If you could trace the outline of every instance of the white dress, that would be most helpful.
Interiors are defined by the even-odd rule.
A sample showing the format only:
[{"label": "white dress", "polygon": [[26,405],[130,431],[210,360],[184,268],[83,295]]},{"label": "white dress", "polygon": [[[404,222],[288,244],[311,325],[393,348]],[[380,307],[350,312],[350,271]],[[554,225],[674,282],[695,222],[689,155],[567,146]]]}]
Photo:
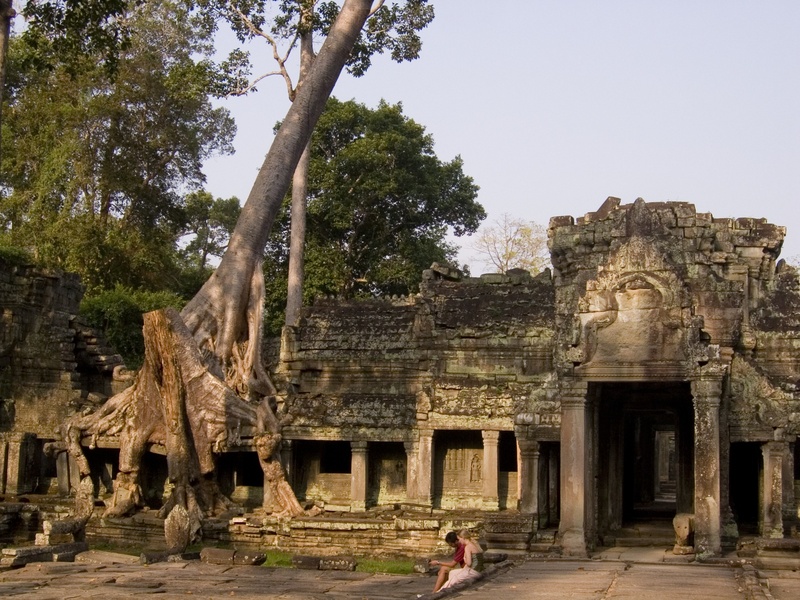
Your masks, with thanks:
[{"label": "white dress", "polygon": [[478,552],[470,551],[471,557],[470,564],[457,569],[452,569],[449,573],[448,579],[440,589],[445,589],[456,585],[463,582],[471,581],[478,578],[480,574],[477,569],[480,563]]}]

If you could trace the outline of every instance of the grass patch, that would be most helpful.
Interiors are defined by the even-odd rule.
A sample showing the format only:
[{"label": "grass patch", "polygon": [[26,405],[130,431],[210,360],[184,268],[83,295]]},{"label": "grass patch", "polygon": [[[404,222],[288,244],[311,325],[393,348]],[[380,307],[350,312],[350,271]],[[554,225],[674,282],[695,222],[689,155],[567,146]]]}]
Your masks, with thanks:
[{"label": "grass patch", "polygon": [[142,549],[136,546],[120,544],[115,544],[107,542],[103,542],[89,541],[89,549],[99,551],[116,553],[134,556],[138,556],[142,553]]},{"label": "grass patch", "polygon": [[357,558],[357,562],[356,571],[372,573],[399,574],[406,575],[414,573],[414,561],[409,559],[404,559],[400,558],[394,559],[387,558],[383,559],[361,558]]},{"label": "grass patch", "polygon": [[292,560],[292,553],[278,550],[266,550],[265,552],[267,559],[262,565],[266,567],[280,567],[284,568],[289,567],[289,568],[293,567]]}]

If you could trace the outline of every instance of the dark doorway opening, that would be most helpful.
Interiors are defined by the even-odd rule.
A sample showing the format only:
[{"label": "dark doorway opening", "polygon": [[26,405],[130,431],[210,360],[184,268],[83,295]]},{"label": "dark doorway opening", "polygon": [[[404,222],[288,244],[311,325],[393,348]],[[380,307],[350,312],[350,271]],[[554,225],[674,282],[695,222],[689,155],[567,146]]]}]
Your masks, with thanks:
[{"label": "dark doorway opening", "polygon": [[598,475],[597,488],[598,531],[600,535],[646,522],[657,523],[667,531],[671,527],[671,520],[677,512],[693,512],[693,479],[694,419],[689,382],[645,382],[623,383],[593,383],[589,395],[597,400],[595,467]]},{"label": "dark doorway opening", "polygon": [[757,442],[737,442],[731,444],[730,453],[730,505],[740,534],[757,534],[759,518],[759,495],[762,465],[762,457],[761,444]]}]

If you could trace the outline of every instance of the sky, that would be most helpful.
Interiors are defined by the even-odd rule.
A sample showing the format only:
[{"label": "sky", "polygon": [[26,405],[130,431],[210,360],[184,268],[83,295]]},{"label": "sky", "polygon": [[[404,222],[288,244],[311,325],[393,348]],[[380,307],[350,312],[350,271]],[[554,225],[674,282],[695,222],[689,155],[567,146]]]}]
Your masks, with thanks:
[{"label": "sky", "polygon": [[[437,16],[424,32],[421,58],[401,65],[380,57],[362,79],[342,74],[332,95],[375,107],[381,99],[402,103],[405,114],[424,126],[434,139],[437,156],[445,162],[460,154],[464,170],[480,187],[478,199],[488,213],[487,224],[505,214],[546,226],[552,216],[581,216],[598,208],[609,195],[619,197],[626,204],[635,200],[688,202],[716,217],[761,217],[788,229],[782,257],[800,256],[800,225],[797,206],[800,199],[800,1],[791,0],[432,0]],[[272,138],[272,125],[284,116],[289,106],[283,82],[271,77],[253,95],[222,101],[239,125],[234,156],[213,158],[206,163],[207,189],[216,196],[246,198]],[[485,272],[466,238],[453,238],[462,248],[458,259],[471,265],[473,274]],[[274,68],[263,53],[263,72]]]}]

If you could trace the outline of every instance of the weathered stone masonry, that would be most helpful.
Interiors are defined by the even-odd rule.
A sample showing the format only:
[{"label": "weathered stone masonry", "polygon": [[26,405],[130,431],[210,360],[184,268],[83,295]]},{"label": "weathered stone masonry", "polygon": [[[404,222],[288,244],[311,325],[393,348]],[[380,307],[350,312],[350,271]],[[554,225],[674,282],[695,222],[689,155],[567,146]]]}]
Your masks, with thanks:
[{"label": "weathered stone masonry", "polygon": [[[798,469],[796,437],[800,428],[800,286],[796,270],[778,261],[785,230],[760,219],[717,219],[687,203],[631,203],[609,198],[597,211],[578,218],[554,217],[548,231],[553,270],[533,277],[523,271],[466,278],[451,268],[436,265],[425,273],[420,293],[411,297],[364,301],[322,300],[304,310],[298,327],[285,329],[280,344],[272,343],[273,368],[285,417],[283,461],[298,497],[342,516],[377,507],[479,510],[501,523],[485,535],[525,549],[534,530],[557,528],[562,554],[582,556],[629,524],[683,513],[693,515],[695,552],[711,557],[746,534],[768,539],[796,535]],[[43,275],[55,290],[71,281],[77,294],[65,308],[20,308],[31,300],[4,301],[3,373],[2,403],[16,406],[13,419],[5,418],[6,439],[33,434],[39,442],[52,438],[60,418],[112,391],[113,377],[89,376],[113,369],[114,361],[86,342],[91,338],[73,318],[79,294],[75,280]],[[248,439],[219,457],[220,487],[246,506],[258,507],[265,503],[261,471]],[[328,531],[361,527],[360,544],[372,545],[378,536],[393,550],[435,543],[438,525],[400,519],[392,524],[379,520],[331,522]],[[292,540],[298,546],[331,542],[322,524],[309,518],[294,525],[224,525],[254,539]],[[23,350],[34,340],[9,327],[25,311],[45,314],[52,331],[25,325],[58,342],[62,358],[51,366],[35,362],[58,354]],[[27,398],[36,405],[52,401],[52,415],[35,424],[19,410]],[[151,469],[145,494],[154,506],[163,492],[163,469]],[[59,464],[60,487],[69,487],[68,466]],[[25,377],[50,382],[35,393]],[[84,441],[113,450],[115,440]],[[5,480],[25,481],[5,467]]]},{"label": "weathered stone masonry", "polygon": [[[69,493],[69,480],[56,481],[56,464],[44,455],[44,445],[55,438],[57,429],[67,416],[78,410],[95,405],[122,387],[121,357],[113,352],[93,330],[81,322],[77,315],[83,289],[76,275],[26,266],[14,266],[0,262],[0,309],[2,313],[0,324],[0,493],[12,495],[55,490],[57,482],[62,492]],[[66,462],[60,470],[66,475],[69,470]]]},{"label": "weathered stone masonry", "polygon": [[[796,388],[800,365],[797,308],[800,304],[796,271],[777,262],[785,231],[760,219],[717,219],[687,203],[622,203],[610,197],[598,211],[580,218],[556,217],[550,221],[549,240],[554,270],[532,278],[524,272],[464,279],[447,267],[427,271],[421,293],[411,298],[365,302],[323,301],[305,311],[300,327],[285,331],[281,368],[287,384],[286,407],[294,419],[286,431],[294,449],[295,486],[317,498],[359,507],[400,498],[402,491],[386,484],[389,471],[405,471],[405,500],[443,508],[518,509],[534,516],[534,528],[557,525],[563,553],[583,555],[627,522],[641,518],[659,494],[674,498],[671,511],[694,514],[696,551],[711,556],[738,538],[740,526],[768,537],[792,533],[797,516],[795,446],[800,411]],[[307,466],[315,460],[309,441],[318,441],[317,452],[347,448],[334,442],[354,443],[352,468],[335,491],[334,475]],[[348,475],[353,494],[347,498]]]}]

